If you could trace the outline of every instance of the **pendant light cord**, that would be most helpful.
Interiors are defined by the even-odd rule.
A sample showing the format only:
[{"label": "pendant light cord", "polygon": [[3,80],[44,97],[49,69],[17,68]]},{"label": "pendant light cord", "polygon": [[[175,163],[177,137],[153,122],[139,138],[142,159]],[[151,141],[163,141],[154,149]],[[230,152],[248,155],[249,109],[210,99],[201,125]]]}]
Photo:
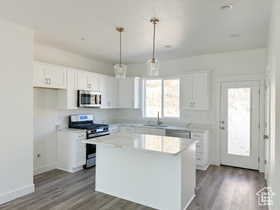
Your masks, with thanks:
[{"label": "pendant light cord", "polygon": [[122,32],[120,32],[120,67],[122,64],[122,55],[121,57],[122,53],[122,46],[121,48],[122,44],[122,35],[121,37]]},{"label": "pendant light cord", "polygon": [[156,26],[156,22],[155,21],[153,22],[154,26],[153,39],[153,56],[152,61],[155,62],[155,38]]}]

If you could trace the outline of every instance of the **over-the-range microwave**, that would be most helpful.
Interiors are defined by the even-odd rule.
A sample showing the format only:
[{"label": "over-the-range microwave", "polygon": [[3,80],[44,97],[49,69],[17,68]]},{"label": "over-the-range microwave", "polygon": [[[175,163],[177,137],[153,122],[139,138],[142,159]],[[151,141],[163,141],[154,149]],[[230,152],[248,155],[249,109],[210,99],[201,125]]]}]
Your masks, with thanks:
[{"label": "over-the-range microwave", "polygon": [[100,92],[85,90],[78,90],[78,107],[89,108],[100,107],[101,105],[101,94]]}]

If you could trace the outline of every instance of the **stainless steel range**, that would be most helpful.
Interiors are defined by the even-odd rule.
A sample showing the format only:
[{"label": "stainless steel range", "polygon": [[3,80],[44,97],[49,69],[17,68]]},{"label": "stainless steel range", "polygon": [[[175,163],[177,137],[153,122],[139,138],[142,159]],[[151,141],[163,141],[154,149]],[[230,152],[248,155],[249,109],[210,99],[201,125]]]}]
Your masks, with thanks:
[{"label": "stainless steel range", "polygon": [[[83,114],[79,115],[70,115],[69,118],[69,128],[85,130],[86,134],[86,138],[89,139],[98,137],[110,134],[109,129],[109,125],[105,124],[98,124],[94,123],[93,116],[94,115],[86,114]],[[88,144],[86,146],[86,163],[83,168],[88,168],[92,167],[96,165],[96,145]]]}]

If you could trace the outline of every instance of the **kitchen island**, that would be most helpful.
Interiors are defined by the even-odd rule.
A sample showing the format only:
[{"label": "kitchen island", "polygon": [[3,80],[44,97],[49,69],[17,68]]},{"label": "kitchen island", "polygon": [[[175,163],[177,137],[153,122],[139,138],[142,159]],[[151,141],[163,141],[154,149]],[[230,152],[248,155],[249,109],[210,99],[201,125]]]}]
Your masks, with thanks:
[{"label": "kitchen island", "polygon": [[97,145],[96,162],[96,181],[95,190],[104,193],[131,201],[150,207],[162,210],[181,210],[186,209],[194,197],[195,189],[195,141],[180,138],[163,136],[134,134],[124,133],[120,132],[112,135],[82,141],[84,143]]}]

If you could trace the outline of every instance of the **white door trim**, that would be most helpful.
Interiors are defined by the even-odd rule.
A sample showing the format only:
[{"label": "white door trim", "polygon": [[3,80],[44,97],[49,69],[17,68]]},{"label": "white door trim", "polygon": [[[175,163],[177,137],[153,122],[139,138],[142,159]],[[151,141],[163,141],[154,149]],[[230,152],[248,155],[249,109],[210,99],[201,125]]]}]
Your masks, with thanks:
[{"label": "white door trim", "polygon": [[221,162],[221,140],[219,124],[220,117],[221,101],[221,86],[223,82],[232,82],[251,81],[258,81],[260,84],[260,101],[259,108],[260,112],[259,115],[260,121],[259,154],[260,161],[259,165],[259,169],[257,169],[261,172],[264,172],[264,164],[265,156],[264,149],[265,149],[264,145],[264,141],[263,136],[264,138],[265,118],[265,75],[263,74],[256,74],[254,75],[243,75],[225,76],[216,78],[215,83],[216,88],[217,92],[216,99],[217,104],[216,115],[216,123],[214,127],[218,141],[217,150],[218,148],[218,163],[220,166]]}]

